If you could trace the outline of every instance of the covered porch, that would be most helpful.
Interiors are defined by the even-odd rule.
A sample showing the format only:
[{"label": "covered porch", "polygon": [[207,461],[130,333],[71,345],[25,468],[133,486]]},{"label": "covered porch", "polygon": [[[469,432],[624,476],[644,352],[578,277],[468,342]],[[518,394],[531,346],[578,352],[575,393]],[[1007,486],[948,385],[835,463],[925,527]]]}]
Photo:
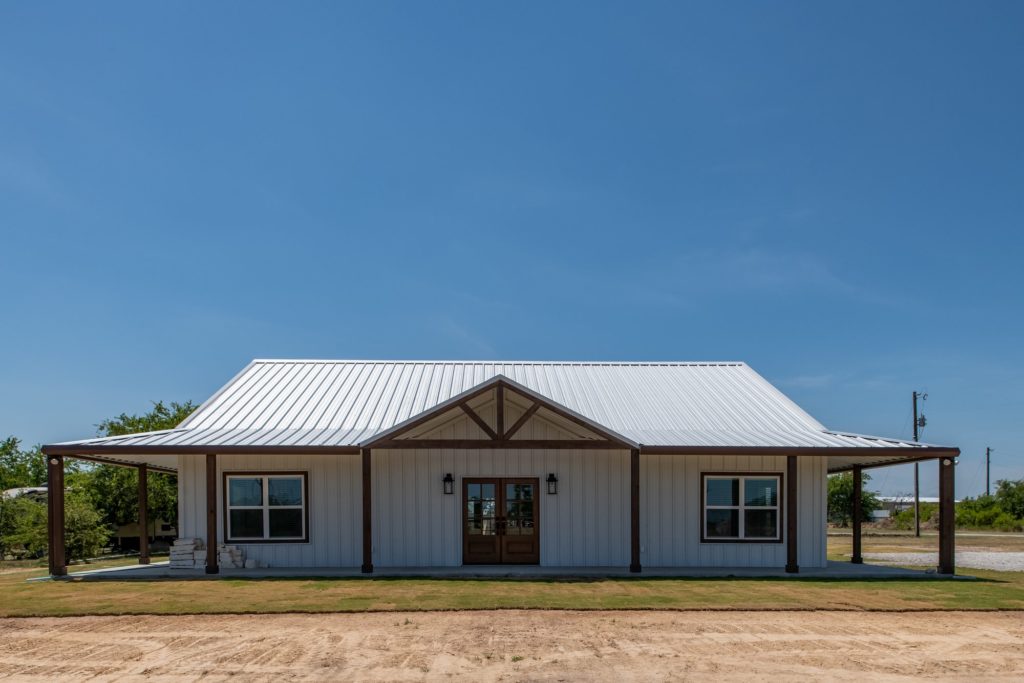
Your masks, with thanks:
[{"label": "covered porch", "polygon": [[695,567],[687,568],[665,567],[645,567],[641,578],[627,568],[556,567],[493,565],[477,565],[457,567],[377,567],[372,575],[366,575],[357,568],[340,568],[332,567],[310,568],[222,569],[217,576],[208,575],[202,570],[171,569],[167,562],[77,571],[58,577],[42,577],[33,581],[56,579],[77,581],[113,581],[200,580],[218,578],[251,579],[298,578],[322,579],[389,578],[483,579],[614,579],[637,578],[692,579],[722,578],[771,579],[844,579],[848,580],[917,579],[972,579],[968,576],[937,573],[933,570],[914,569],[892,566],[830,561],[827,567],[803,569],[799,574],[788,572],[783,568],[723,567],[719,568]]}]

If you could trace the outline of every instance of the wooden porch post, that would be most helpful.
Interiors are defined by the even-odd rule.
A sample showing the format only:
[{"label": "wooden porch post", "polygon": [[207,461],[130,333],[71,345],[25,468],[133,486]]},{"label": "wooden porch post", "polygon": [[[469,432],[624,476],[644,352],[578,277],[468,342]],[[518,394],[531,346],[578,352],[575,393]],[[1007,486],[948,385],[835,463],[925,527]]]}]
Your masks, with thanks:
[{"label": "wooden porch post", "polygon": [[630,518],[631,560],[629,570],[633,573],[641,573],[640,552],[640,504],[639,500],[640,484],[640,449],[631,449],[630,454]]},{"label": "wooden porch post", "polygon": [[787,562],[785,568],[786,573],[799,573],[797,540],[798,530],[797,518],[798,514],[797,498],[798,494],[797,479],[798,467],[797,456],[789,455],[787,459],[786,494],[786,530]]},{"label": "wooden porch post", "polygon": [[138,506],[139,540],[139,564],[145,565],[150,564],[149,547],[148,510],[148,469],[147,465],[143,464],[138,467]]},{"label": "wooden porch post", "polygon": [[362,539],[363,543],[362,554],[363,558],[361,569],[362,573],[373,573],[372,552],[372,495],[371,460],[371,449],[362,449]]},{"label": "wooden porch post", "polygon": [[219,574],[217,539],[217,458],[216,454],[206,454],[206,503],[207,511],[206,566],[205,570],[206,574]]},{"label": "wooden porch post", "polygon": [[47,458],[48,476],[47,480],[48,504],[48,554],[49,572],[51,576],[62,576],[67,575],[65,551],[65,510],[64,461],[61,455],[52,455]]},{"label": "wooden porch post", "polygon": [[852,551],[851,562],[857,564],[863,563],[862,554],[862,487],[863,479],[861,466],[854,466],[853,471],[852,514]]},{"label": "wooden porch post", "polygon": [[954,458],[944,457],[939,460],[939,560],[938,573],[951,575],[955,573],[955,472],[956,462]]}]

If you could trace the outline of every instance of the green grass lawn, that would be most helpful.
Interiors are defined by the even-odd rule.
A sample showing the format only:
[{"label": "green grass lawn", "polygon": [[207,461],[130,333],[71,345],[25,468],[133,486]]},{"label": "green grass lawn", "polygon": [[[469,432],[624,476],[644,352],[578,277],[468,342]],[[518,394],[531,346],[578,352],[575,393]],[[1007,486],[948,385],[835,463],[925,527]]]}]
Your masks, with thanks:
[{"label": "green grass lawn", "polygon": [[[342,612],[377,610],[546,609],[842,609],[874,611],[938,609],[1024,609],[1024,573],[968,570],[978,581],[926,580],[889,580],[855,581],[832,579],[655,579],[561,580],[346,579],[180,580],[104,582],[66,581],[26,582],[28,577],[45,575],[45,570],[22,568],[0,571],[0,616],[57,616],[91,614],[152,614]],[[830,539],[830,555],[839,558],[845,550],[843,539]],[[133,562],[127,559],[91,565],[95,567]],[[879,545],[892,546],[892,539],[886,539]],[[865,539],[865,551],[872,547],[872,541]]]}]

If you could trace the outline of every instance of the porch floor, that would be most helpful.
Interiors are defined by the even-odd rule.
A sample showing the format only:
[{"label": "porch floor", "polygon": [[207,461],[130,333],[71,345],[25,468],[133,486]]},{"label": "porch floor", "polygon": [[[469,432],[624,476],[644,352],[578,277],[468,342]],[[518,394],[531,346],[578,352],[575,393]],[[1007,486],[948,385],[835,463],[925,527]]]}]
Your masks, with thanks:
[{"label": "porch floor", "polygon": [[[208,575],[201,569],[170,569],[168,562],[69,572],[63,580],[154,580],[169,579],[214,580],[220,578],[386,578],[409,577],[434,578],[528,578],[544,579],[573,578],[775,578],[798,579],[803,578],[852,579],[969,579],[973,577],[959,575],[951,576],[938,574],[930,570],[830,561],[825,568],[802,568],[798,574],[787,574],[783,568],[719,567],[646,567],[638,574],[630,573],[626,567],[548,567],[525,565],[484,565],[452,567],[377,567],[372,574],[364,574],[356,567],[230,569],[222,568],[218,575]],[[49,580],[50,576],[30,580]]]}]

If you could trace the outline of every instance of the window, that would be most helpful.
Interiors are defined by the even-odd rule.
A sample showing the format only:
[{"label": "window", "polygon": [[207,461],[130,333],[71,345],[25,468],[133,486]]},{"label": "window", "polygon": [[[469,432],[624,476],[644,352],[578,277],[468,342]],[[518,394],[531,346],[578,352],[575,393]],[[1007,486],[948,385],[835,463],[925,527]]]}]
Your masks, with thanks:
[{"label": "window", "polygon": [[704,512],[701,539],[706,542],[724,541],[771,542],[781,541],[779,492],[781,488],[781,474],[704,474],[702,478]]},{"label": "window", "polygon": [[228,542],[308,542],[307,488],[305,473],[247,473],[225,473],[225,536]]}]

